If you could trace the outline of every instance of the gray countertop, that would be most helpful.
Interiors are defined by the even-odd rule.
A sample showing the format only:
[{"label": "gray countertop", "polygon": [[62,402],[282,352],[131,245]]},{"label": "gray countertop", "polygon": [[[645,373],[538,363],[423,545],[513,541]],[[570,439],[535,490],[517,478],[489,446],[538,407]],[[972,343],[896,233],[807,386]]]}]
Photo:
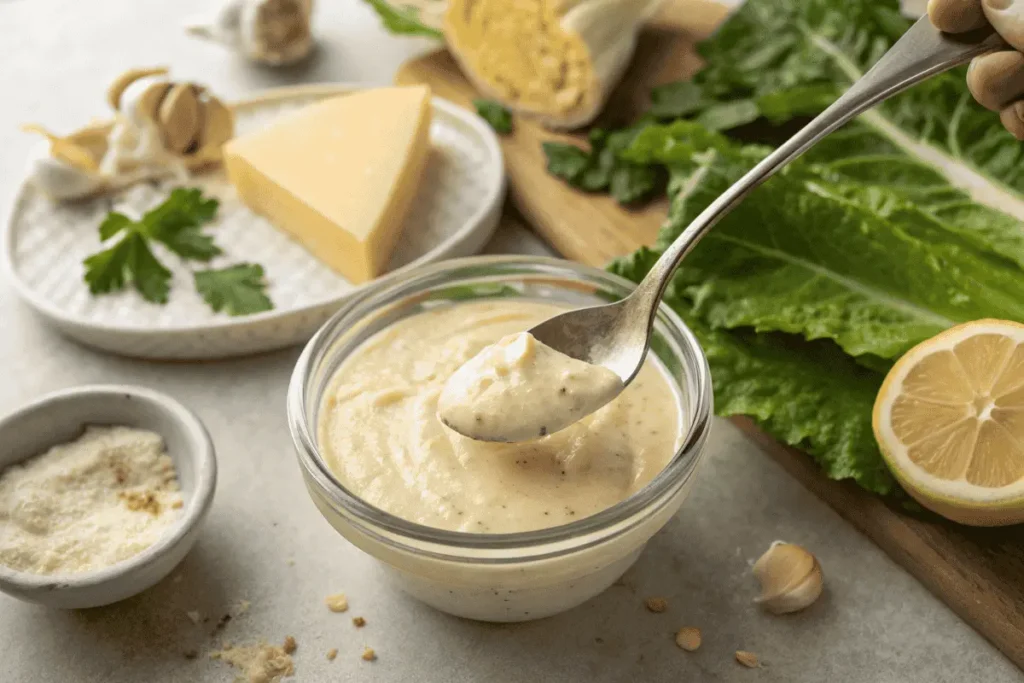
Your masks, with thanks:
[{"label": "gray countertop", "polygon": [[[1007,660],[886,556],[779,468],[727,421],[715,422],[709,458],[693,494],[618,585],[569,613],[539,622],[501,626],[469,622],[437,613],[391,588],[374,562],[336,535],[311,504],[301,481],[285,424],[284,394],[297,349],[207,364],[166,364],[124,359],[95,352],[58,336],[18,302],[10,286],[0,281],[1,412],[48,391],[84,383],[132,382],[165,391],[192,407],[208,425],[217,447],[221,474],[213,510],[196,549],[168,579],[136,598],[105,608],[73,612],[51,610],[0,596],[0,681],[102,683],[232,681],[233,671],[204,655],[226,638],[235,643],[296,637],[296,680],[443,681],[587,680],[592,681],[863,681],[867,682],[1018,681],[1024,678]],[[111,78],[130,65],[170,64],[178,76],[200,80],[229,97],[268,86],[319,81],[387,83],[402,59],[427,47],[426,42],[388,38],[360,0],[321,0],[316,19],[322,47],[309,66],[277,72],[251,67],[215,46],[186,39],[178,27],[209,4],[200,0],[167,2],[120,0],[0,0],[0,33],[5,61],[0,76],[0,195],[8,206],[31,141],[15,125],[34,120],[62,131],[103,112],[102,92]],[[825,596],[805,613],[782,618],[763,614],[751,602],[757,591],[748,566],[775,538],[801,543],[818,555],[827,578]],[[504,225],[488,249],[495,252],[546,252],[534,236],[514,225]],[[684,624],[701,627],[705,644],[693,654],[676,649],[671,635]],[[352,610],[343,616],[326,611],[323,598],[340,590],[348,594]],[[212,638],[212,624],[242,599],[252,606]],[[765,664],[759,671],[745,670],[732,660],[736,649],[755,651]],[[646,612],[641,600],[654,595],[667,597],[671,606],[663,615]],[[359,658],[365,644],[376,649],[379,660],[369,664]],[[212,621],[195,625],[186,614],[194,609]],[[359,631],[350,624],[357,614],[369,622]],[[331,647],[340,651],[333,663],[324,656]],[[193,648],[201,657],[188,661],[183,653]]]}]

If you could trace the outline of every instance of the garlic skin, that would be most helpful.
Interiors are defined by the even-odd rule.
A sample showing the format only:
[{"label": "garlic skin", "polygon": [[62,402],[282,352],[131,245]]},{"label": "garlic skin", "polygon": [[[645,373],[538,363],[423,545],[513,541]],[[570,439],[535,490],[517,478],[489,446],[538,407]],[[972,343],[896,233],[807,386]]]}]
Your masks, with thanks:
[{"label": "garlic skin", "polygon": [[662,0],[523,0],[511,8],[506,0],[451,0],[445,15],[443,31],[450,50],[471,82],[487,97],[496,99],[514,111],[539,118],[547,127],[558,129],[572,129],[588,124],[596,117],[627,68],[634,52],[640,28],[660,5]]},{"label": "garlic skin", "polygon": [[196,37],[221,43],[235,50],[252,61],[273,66],[282,66],[296,63],[307,57],[315,46],[311,30],[312,0],[227,0],[211,23],[197,23],[186,27],[187,32]]},{"label": "garlic skin", "polygon": [[762,594],[755,601],[772,614],[786,614],[802,610],[816,601],[823,591],[823,573],[815,556],[800,546],[776,540],[770,547],[755,563],[752,571],[760,583]]},{"label": "garlic skin", "polygon": [[83,198],[99,192],[104,185],[104,180],[99,173],[77,167],[52,155],[50,145],[46,143],[39,143],[30,153],[27,174],[33,184],[45,194],[55,201],[65,201]]}]

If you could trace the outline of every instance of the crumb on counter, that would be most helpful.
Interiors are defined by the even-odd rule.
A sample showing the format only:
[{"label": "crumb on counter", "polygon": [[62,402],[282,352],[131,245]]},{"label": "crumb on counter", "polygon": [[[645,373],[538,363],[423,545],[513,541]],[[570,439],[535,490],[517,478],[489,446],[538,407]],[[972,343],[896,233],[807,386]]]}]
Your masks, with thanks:
[{"label": "crumb on counter", "polygon": [[702,642],[702,638],[701,631],[695,627],[683,627],[677,633],[675,637],[675,642],[679,648],[689,652],[693,652],[699,648]]},{"label": "crumb on counter", "polygon": [[282,650],[287,654],[293,654],[297,649],[297,643],[294,637],[290,635],[285,637],[284,642],[282,646]]},{"label": "crumb on counter", "polygon": [[196,610],[192,610],[185,613],[192,623],[198,625],[202,620],[202,616],[200,612]]},{"label": "crumb on counter", "polygon": [[365,647],[361,657],[365,661],[376,661],[377,657],[373,648]]},{"label": "crumb on counter", "polygon": [[330,661],[334,661],[336,659],[338,652],[338,648],[331,648],[326,654],[326,658]]},{"label": "crumb on counter", "polygon": [[738,663],[748,668],[757,668],[761,666],[757,655],[751,652],[739,650],[735,652],[735,658]]},{"label": "crumb on counter", "polygon": [[294,675],[294,663],[291,657],[283,648],[262,642],[251,646],[233,646],[228,643],[224,643],[223,649],[209,654],[210,659],[223,661],[239,671],[241,680],[250,683],[278,683],[284,678]]},{"label": "crumb on counter", "polygon": [[251,602],[247,600],[239,600],[235,608],[235,615],[238,616],[245,614],[249,610],[251,606]]},{"label": "crumb on counter", "polygon": [[330,595],[325,598],[325,603],[329,610],[336,613],[339,613],[347,611],[348,607],[347,599],[344,593],[338,593],[336,594]]},{"label": "crumb on counter", "polygon": [[647,610],[653,613],[662,613],[666,611],[668,607],[668,600],[662,597],[647,597],[644,603]]},{"label": "crumb on counter", "polygon": [[358,628],[365,627],[366,621],[363,617],[357,616],[352,619],[353,625]]}]

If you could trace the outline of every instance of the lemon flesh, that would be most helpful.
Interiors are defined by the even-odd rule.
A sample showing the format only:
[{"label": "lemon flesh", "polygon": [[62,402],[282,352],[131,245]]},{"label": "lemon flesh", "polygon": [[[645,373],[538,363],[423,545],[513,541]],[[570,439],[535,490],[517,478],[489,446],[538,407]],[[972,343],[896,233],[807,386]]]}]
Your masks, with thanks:
[{"label": "lemon flesh", "polygon": [[924,506],[960,523],[985,526],[1024,522],[1024,325],[1000,320],[980,320],[952,328],[914,347],[891,369],[876,399],[873,416],[874,433],[889,467],[906,490]]}]

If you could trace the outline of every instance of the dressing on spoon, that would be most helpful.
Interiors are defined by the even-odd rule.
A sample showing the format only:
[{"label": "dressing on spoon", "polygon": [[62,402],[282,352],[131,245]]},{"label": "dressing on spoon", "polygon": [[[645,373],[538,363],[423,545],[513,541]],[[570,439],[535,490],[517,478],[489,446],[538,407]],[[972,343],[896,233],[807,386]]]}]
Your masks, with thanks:
[{"label": "dressing on spoon", "polygon": [[609,369],[572,358],[540,342],[529,331],[506,336],[484,349],[459,368],[446,382],[439,399],[438,415],[442,422],[459,433],[481,441],[508,442],[528,441],[562,430],[606,404],[622,391],[624,384],[618,375]]}]

